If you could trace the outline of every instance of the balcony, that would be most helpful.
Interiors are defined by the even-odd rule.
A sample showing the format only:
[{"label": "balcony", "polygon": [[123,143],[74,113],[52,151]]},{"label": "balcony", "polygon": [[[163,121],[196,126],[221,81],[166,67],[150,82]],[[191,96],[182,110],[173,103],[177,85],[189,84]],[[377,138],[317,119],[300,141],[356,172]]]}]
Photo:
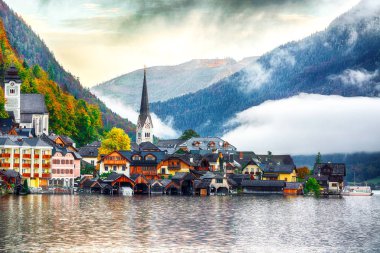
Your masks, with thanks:
[{"label": "balcony", "polygon": [[168,170],[180,170],[181,168],[179,165],[177,166],[168,166]]},{"label": "balcony", "polygon": [[39,168],[39,164],[34,164],[34,168]]},{"label": "balcony", "polygon": [[42,158],[45,159],[50,159],[51,157],[51,155],[42,155]]},{"label": "balcony", "polygon": [[20,164],[18,163],[14,163],[14,167],[19,168],[20,166]]},{"label": "balcony", "polygon": [[39,154],[35,154],[34,157],[35,158],[39,158],[41,156]]},{"label": "balcony", "polygon": [[14,154],[14,158],[20,158],[20,154]]},{"label": "balcony", "polygon": [[25,158],[31,158],[31,154],[23,154],[22,157]]},{"label": "balcony", "polygon": [[29,178],[31,174],[29,173],[24,173],[23,172],[22,177],[27,178]]},{"label": "balcony", "polygon": [[31,164],[28,164],[26,163],[21,165],[23,166],[21,167],[26,168],[31,168]]},{"label": "balcony", "polygon": [[1,157],[6,158],[10,158],[11,156],[11,154],[9,153],[3,153],[2,152]]},{"label": "balcony", "polygon": [[51,178],[52,177],[51,173],[42,173],[42,178]]},{"label": "balcony", "polygon": [[126,165],[126,160],[104,160],[104,165]]},{"label": "balcony", "polygon": [[34,178],[39,178],[39,173],[34,173]]},{"label": "balcony", "polygon": [[0,163],[0,167],[10,168],[8,167],[10,167],[10,163]]},{"label": "balcony", "polygon": [[50,168],[51,165],[49,164],[42,164],[42,168]]}]

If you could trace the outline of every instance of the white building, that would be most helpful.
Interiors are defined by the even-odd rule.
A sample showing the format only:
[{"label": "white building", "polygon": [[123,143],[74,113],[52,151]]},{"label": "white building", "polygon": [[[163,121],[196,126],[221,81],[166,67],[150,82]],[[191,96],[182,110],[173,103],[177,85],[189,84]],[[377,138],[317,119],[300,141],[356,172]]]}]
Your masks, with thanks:
[{"label": "white building", "polygon": [[17,70],[13,65],[6,72],[4,78],[4,94],[6,102],[5,105],[5,110],[10,114],[14,114],[15,122],[18,123],[20,128],[33,128],[37,137],[43,134],[43,133],[48,134],[49,126],[49,115],[45,104],[45,100],[43,94],[21,94],[21,85],[22,83]]}]

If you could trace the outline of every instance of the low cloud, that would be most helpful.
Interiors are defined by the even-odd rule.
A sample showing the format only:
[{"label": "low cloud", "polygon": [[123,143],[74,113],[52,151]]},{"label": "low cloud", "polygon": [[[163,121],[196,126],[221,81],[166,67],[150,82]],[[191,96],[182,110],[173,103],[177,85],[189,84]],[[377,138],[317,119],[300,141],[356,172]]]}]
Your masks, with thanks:
[{"label": "low cloud", "polygon": [[370,84],[373,79],[378,76],[379,72],[378,70],[371,72],[364,69],[353,70],[351,69],[347,69],[340,74],[338,75],[332,75],[327,78],[334,81],[342,82],[345,85],[352,85],[361,87],[362,86],[366,84]]},{"label": "low cloud", "polygon": [[264,153],[269,150],[275,153],[304,154],[314,154],[318,152],[329,153],[348,152],[359,152],[364,151],[369,152],[380,151],[380,112],[380,98],[353,97],[349,98],[338,96],[326,96],[314,94],[301,94],[290,98],[276,101],[269,101],[241,112],[232,121],[239,124],[237,128],[227,133],[222,137],[242,150],[252,150],[258,153]]},{"label": "low cloud", "polygon": [[272,74],[275,70],[278,67],[286,65],[293,67],[296,63],[296,59],[288,50],[282,49],[277,49],[272,51],[270,56],[269,63],[269,67],[264,69],[263,65],[257,62],[251,65],[247,66],[244,70],[246,74],[243,81],[242,89],[249,92],[259,88],[270,81]]},{"label": "low cloud", "polygon": [[[173,138],[177,138],[180,134],[179,132],[172,127],[172,122],[173,120],[169,118],[163,121],[159,118],[152,112],[151,115],[154,127],[154,135],[160,138],[167,139]],[[130,121],[136,124],[137,122],[139,113],[135,111],[132,107],[123,105],[122,102],[113,98],[105,97],[101,97],[101,99],[111,110],[119,115],[124,118],[126,118]]]}]

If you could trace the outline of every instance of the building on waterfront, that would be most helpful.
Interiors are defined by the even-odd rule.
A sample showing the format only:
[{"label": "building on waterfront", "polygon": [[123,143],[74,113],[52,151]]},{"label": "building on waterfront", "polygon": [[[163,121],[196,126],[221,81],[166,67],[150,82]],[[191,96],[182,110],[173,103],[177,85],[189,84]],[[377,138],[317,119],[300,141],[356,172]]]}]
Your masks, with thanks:
[{"label": "building on waterfront", "polygon": [[258,160],[258,165],[261,171],[262,177],[261,175],[262,180],[281,180],[287,182],[297,182],[297,177],[296,166],[293,161],[292,157],[289,155],[274,155],[270,152],[266,155],[257,155]]},{"label": "building on waterfront", "polygon": [[0,146],[1,158],[0,169],[6,170],[10,169],[20,173],[28,182],[29,187],[47,187],[52,176],[51,171],[51,163],[52,147],[40,138],[12,139],[9,137],[0,137]]},{"label": "building on waterfront", "polygon": [[83,161],[88,162],[86,163],[93,165],[91,166],[96,166],[98,158],[98,149],[100,148],[101,144],[101,142],[99,141],[95,141],[80,148],[79,149],[79,153],[82,157]]},{"label": "building on waterfront", "polygon": [[321,186],[322,190],[322,194],[340,194],[343,189],[344,178],[346,175],[346,167],[344,163],[316,163],[314,166],[314,172],[313,176],[318,182]]},{"label": "building on waterfront", "polygon": [[5,107],[4,105],[6,111],[13,115],[16,124],[21,128],[33,129],[34,135],[39,136],[43,134],[48,134],[49,128],[49,115],[45,104],[45,100],[43,94],[21,94],[21,88],[22,82],[15,67],[11,66],[5,73],[4,78],[4,85]]},{"label": "building on waterfront", "polygon": [[157,169],[157,173],[162,177],[167,178],[173,176],[178,172],[188,173],[189,172],[197,167],[199,163],[199,161],[202,157],[200,155],[186,154],[174,154],[170,155],[166,155],[165,157],[158,166]]},{"label": "building on waterfront", "polygon": [[81,158],[77,152],[71,152],[66,149],[62,149],[56,150],[54,148],[53,152],[51,169],[52,173],[51,179],[49,181],[49,186],[70,187],[74,187],[74,179],[80,176],[80,162]]},{"label": "building on waterfront", "polygon": [[153,143],[153,123],[150,115],[149,108],[148,92],[147,88],[146,75],[146,68],[144,68],[144,74],[143,85],[141,103],[140,109],[140,113],[138,119],[136,130],[136,142],[139,146],[142,142],[148,142]]}]

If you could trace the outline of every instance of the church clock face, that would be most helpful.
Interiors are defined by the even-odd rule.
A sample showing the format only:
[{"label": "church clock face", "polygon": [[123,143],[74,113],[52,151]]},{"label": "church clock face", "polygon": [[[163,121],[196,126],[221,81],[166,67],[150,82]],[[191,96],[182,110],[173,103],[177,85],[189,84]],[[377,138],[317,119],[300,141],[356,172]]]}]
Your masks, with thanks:
[{"label": "church clock face", "polygon": [[15,84],[12,80],[10,83],[10,87],[11,85],[13,87]]}]

